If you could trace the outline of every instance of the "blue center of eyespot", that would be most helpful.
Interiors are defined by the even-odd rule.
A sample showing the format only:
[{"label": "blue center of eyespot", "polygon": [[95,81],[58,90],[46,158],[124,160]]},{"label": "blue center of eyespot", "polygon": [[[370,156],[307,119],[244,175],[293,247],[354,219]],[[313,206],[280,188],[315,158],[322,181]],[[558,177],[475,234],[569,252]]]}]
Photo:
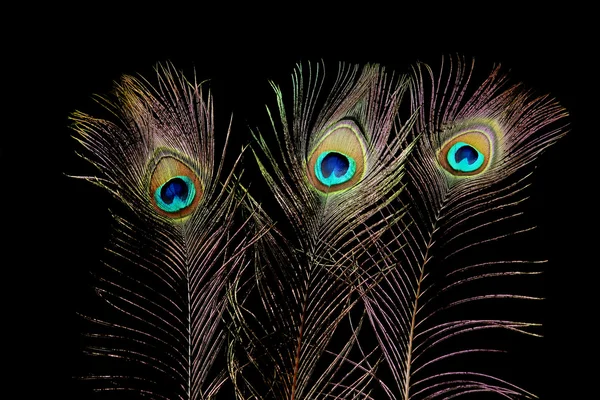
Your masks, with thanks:
[{"label": "blue center of eyespot", "polygon": [[176,212],[181,210],[190,205],[195,197],[196,191],[192,180],[185,176],[175,176],[155,190],[154,196],[157,203],[158,207],[167,212]]},{"label": "blue center of eyespot", "polygon": [[449,149],[447,156],[447,160],[451,168],[457,171],[464,172],[473,172],[482,166],[485,160],[483,154],[474,147],[464,142],[457,142]]},{"label": "blue center of eyespot", "polygon": [[331,151],[326,151],[320,154],[315,164],[315,173],[320,182],[328,186],[340,184],[350,180],[354,175],[356,171],[356,163],[352,158],[340,153]]}]

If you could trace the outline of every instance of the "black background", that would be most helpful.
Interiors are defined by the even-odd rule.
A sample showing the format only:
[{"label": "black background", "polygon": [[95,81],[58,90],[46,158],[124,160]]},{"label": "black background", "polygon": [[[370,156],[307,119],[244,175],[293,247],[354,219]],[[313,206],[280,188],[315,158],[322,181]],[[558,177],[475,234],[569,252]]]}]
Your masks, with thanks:
[{"label": "black background", "polygon": [[[542,155],[533,183],[529,219],[539,227],[544,258],[550,259],[541,282],[546,296],[540,370],[531,371],[532,385],[541,399],[591,398],[587,395],[588,374],[596,370],[587,338],[597,313],[589,302],[596,266],[594,246],[586,243],[595,235],[592,190],[598,179],[589,164],[594,158],[596,129],[592,130],[583,110],[595,93],[594,52],[598,46],[585,19],[590,10],[547,9],[529,13],[514,9],[438,10],[434,18],[427,6],[418,11],[380,5],[369,10],[344,8],[325,18],[318,9],[295,10],[275,15],[233,7],[226,13],[209,10],[189,11],[183,8],[158,13],[153,19],[120,10],[36,10],[39,20],[29,20],[5,36],[8,43],[4,83],[10,90],[7,127],[13,126],[0,147],[4,181],[1,191],[7,217],[4,232],[5,307],[9,318],[2,329],[11,334],[5,345],[15,355],[11,370],[19,377],[13,386],[24,395],[18,398],[88,398],[89,394],[71,379],[82,369],[80,341],[81,327],[76,312],[84,312],[92,292],[89,271],[100,258],[110,231],[110,208],[116,204],[103,190],[65,176],[91,173],[91,168],[74,154],[78,144],[70,137],[68,114],[78,109],[93,114],[99,107],[90,99],[94,93],[106,94],[123,73],[151,76],[154,63],[169,60],[189,75],[195,68],[199,80],[210,78],[215,100],[217,129],[225,129],[233,111],[235,145],[249,142],[248,127],[266,126],[265,104],[274,104],[269,79],[288,89],[293,68],[298,61],[378,63],[402,73],[416,60],[438,65],[442,55],[460,54],[477,59],[476,68],[489,69],[496,62],[511,70],[512,77],[541,93],[551,93],[570,113],[570,134]],[[54,19],[44,13],[57,12],[62,16]]]}]

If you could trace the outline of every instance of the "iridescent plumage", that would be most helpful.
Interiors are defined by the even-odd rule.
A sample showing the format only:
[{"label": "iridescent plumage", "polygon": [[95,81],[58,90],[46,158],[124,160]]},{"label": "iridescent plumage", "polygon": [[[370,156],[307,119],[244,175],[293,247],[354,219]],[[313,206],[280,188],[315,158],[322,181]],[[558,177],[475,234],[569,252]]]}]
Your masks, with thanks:
[{"label": "iridescent plumage", "polygon": [[97,292],[113,309],[103,317],[88,316],[98,325],[89,346],[91,354],[108,356],[107,371],[90,375],[87,379],[103,381],[96,389],[108,392],[130,392],[155,398],[208,399],[216,396],[226,379],[223,346],[225,335],[221,316],[224,310],[226,282],[243,260],[244,254],[241,250],[252,238],[241,236],[235,219],[239,202],[233,170],[225,175],[215,152],[212,97],[204,95],[200,84],[189,82],[168,66],[157,68],[158,85],[126,75],[116,88],[114,98],[102,102],[116,117],[116,123],[77,112],[72,117],[78,140],[88,152],[84,155],[99,169],[98,177],[82,177],[106,188],[131,210],[128,217],[115,216],[116,227],[107,258],[107,267],[99,277]]},{"label": "iridescent plumage", "polygon": [[548,96],[537,97],[519,85],[510,85],[498,66],[476,86],[473,65],[457,58],[447,58],[439,73],[419,62],[408,77],[387,72],[381,65],[340,65],[333,81],[326,79],[323,64],[299,64],[294,72],[291,96],[273,82],[277,108],[268,110],[273,133],[254,132],[254,164],[273,195],[253,192],[253,186],[239,184],[236,161],[228,174],[215,146],[212,97],[168,66],[157,68],[158,85],[126,75],[116,89],[114,99],[103,101],[115,118],[113,122],[79,113],[73,115],[78,138],[99,175],[85,178],[107,189],[127,207],[126,216],[116,216],[116,229],[96,291],[112,309],[105,317],[88,316],[99,328],[89,352],[117,361],[87,379],[103,381],[96,389],[104,392],[125,391],[154,398],[183,399],[235,398],[241,399],[447,399],[471,393],[485,393],[511,399],[535,397],[525,389],[504,379],[502,372],[460,359],[481,353],[497,353],[503,350],[487,344],[484,332],[502,332],[498,340],[513,340],[504,334],[518,332],[536,336],[538,324],[512,317],[513,302],[538,298],[516,289],[511,282],[537,275],[537,263],[512,256],[510,240],[532,230],[518,223],[529,178],[538,155],[565,134],[565,110]]},{"label": "iridescent plumage", "polygon": [[[536,262],[511,259],[511,237],[530,231],[529,227],[519,227],[518,219],[532,164],[542,151],[565,134],[564,124],[556,123],[567,115],[564,109],[548,96],[537,97],[517,85],[509,86],[505,77],[497,66],[479,86],[472,82],[473,66],[460,59],[448,58],[437,75],[428,65],[419,64],[415,67],[411,89],[411,110],[418,115],[413,132],[418,141],[407,162],[407,184],[398,206],[408,205],[408,214],[402,230],[396,229],[386,249],[390,273],[365,296],[368,312],[394,380],[384,382],[389,399],[447,398],[470,393],[495,393],[507,398],[532,398],[532,394],[503,380],[500,371],[488,372],[485,366],[470,362],[469,357],[476,353],[497,353],[504,350],[485,343],[485,331],[496,329],[537,335],[535,328],[539,324],[512,320],[510,310],[516,311],[516,300],[533,300],[537,297],[516,291],[520,278],[537,274]],[[480,331],[474,345],[468,335]],[[514,340],[509,334],[494,340]]]},{"label": "iridescent plumage", "polygon": [[[283,218],[276,221],[276,229],[259,240],[255,275],[265,320],[255,321],[256,310],[237,312],[240,347],[253,350],[246,355],[247,362],[235,360],[241,398],[318,399],[336,396],[343,398],[369,398],[368,387],[373,367],[360,357],[352,362],[350,353],[357,345],[353,332],[340,333],[339,327],[359,298],[358,289],[369,272],[375,269],[366,256],[372,242],[388,228],[389,221],[374,218],[398,193],[403,163],[409,148],[403,140],[409,130],[395,124],[395,117],[407,83],[406,79],[387,75],[380,66],[340,66],[334,85],[324,82],[321,64],[308,65],[308,76],[301,65],[294,74],[294,97],[290,106],[286,105],[282,92],[275,84],[279,116],[272,118],[278,146],[270,147],[265,136],[258,136],[257,161],[283,213]],[[341,335],[338,343],[332,343],[333,335]],[[268,209],[269,215],[279,215],[276,210]]]}]

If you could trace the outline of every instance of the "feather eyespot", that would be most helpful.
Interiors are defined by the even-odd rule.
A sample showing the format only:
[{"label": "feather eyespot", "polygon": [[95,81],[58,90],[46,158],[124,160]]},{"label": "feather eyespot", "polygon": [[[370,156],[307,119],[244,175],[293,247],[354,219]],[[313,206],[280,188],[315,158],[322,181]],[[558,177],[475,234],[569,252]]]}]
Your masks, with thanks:
[{"label": "feather eyespot", "polygon": [[345,120],[337,123],[330,128],[308,157],[307,168],[307,173],[310,183],[319,191],[325,193],[337,192],[352,187],[361,180],[365,169],[365,147],[361,131],[354,122]]},{"label": "feather eyespot", "polygon": [[172,218],[182,218],[191,214],[196,208],[203,194],[203,187],[196,173],[183,162],[171,156],[165,156],[160,159],[156,165],[152,174],[150,182],[150,194],[155,210],[160,214]]},{"label": "feather eyespot", "polygon": [[484,132],[477,130],[471,130],[456,136],[444,144],[438,154],[438,160],[444,169],[455,176],[471,176],[476,175],[484,171],[489,164],[492,153],[492,147],[490,139]]},{"label": "feather eyespot", "polygon": [[195,196],[195,188],[193,182],[186,176],[175,176],[155,190],[154,196],[157,206],[167,212],[177,212],[187,207],[192,203]]},{"label": "feather eyespot", "polygon": [[320,182],[325,185],[330,186],[340,184],[352,179],[356,172],[356,163],[353,158],[341,153],[333,151],[324,151],[319,156],[315,165],[315,174]]}]

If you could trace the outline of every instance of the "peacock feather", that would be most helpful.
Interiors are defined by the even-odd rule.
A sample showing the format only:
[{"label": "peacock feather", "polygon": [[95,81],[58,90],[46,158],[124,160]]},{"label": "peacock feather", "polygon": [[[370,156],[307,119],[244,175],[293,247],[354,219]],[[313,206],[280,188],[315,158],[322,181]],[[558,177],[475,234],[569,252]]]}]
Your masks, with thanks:
[{"label": "peacock feather", "polygon": [[495,362],[513,341],[541,335],[534,308],[540,297],[531,289],[542,261],[534,261],[521,251],[532,230],[523,214],[532,172],[541,153],[564,135],[566,111],[550,96],[539,96],[510,81],[498,66],[484,76],[462,58],[445,58],[439,72],[419,62],[408,76],[388,72],[381,65],[340,65],[330,79],[323,64],[298,64],[292,76],[291,95],[271,81],[277,107],[267,109],[272,133],[260,128],[252,132],[255,177],[270,190],[266,194],[241,181],[240,155],[227,164],[225,151],[230,133],[215,135],[212,94],[203,91],[204,84],[188,81],[170,65],[158,66],[156,83],[125,75],[110,99],[98,98],[111,114],[103,119],[77,112],[72,115],[76,137],[98,174],[80,177],[105,188],[124,205],[114,216],[115,228],[95,290],[107,308],[86,317],[91,323],[89,354],[101,357],[94,374],[86,376],[100,394],[120,394],[157,399],[413,399],[448,399],[460,396],[483,398],[536,398],[511,373]]},{"label": "peacock feather", "polygon": [[539,299],[526,293],[538,272],[539,262],[512,258],[531,227],[518,225],[533,164],[540,153],[566,133],[559,121],[567,114],[550,96],[537,97],[517,84],[509,86],[507,76],[497,67],[477,86],[474,64],[461,59],[449,58],[437,74],[426,64],[418,63],[414,69],[411,84],[411,109],[417,116],[412,133],[418,140],[407,161],[406,188],[399,196],[395,207],[409,207],[404,222],[392,228],[393,236],[379,252],[387,253],[386,261],[390,270],[376,287],[365,293],[365,304],[386,361],[390,378],[380,380],[387,397],[397,399],[446,399],[474,392],[478,398],[491,394],[506,398],[532,398],[536,396],[502,378],[510,371],[488,367],[494,362],[481,363],[481,355],[493,356],[506,350],[504,344],[514,341],[513,332],[539,336],[538,324],[514,319],[516,308],[526,309],[520,302]]},{"label": "peacock feather", "polygon": [[[112,309],[99,316],[86,316],[96,324],[88,352],[108,357],[103,370],[85,379],[102,382],[96,387],[98,391],[127,393],[159,399],[214,399],[226,380],[223,345],[225,336],[221,316],[224,310],[226,282],[244,260],[242,248],[252,239],[239,234],[242,224],[235,220],[241,199],[237,194],[235,172],[223,173],[223,153],[220,162],[215,149],[212,96],[203,92],[201,84],[188,81],[170,65],[157,66],[157,84],[126,75],[116,87],[113,99],[99,99],[112,114],[113,120],[96,118],[80,112],[73,113],[75,136],[87,152],[83,155],[98,168],[98,176],[81,177],[107,189],[129,209],[127,216],[115,215],[115,232],[110,244],[105,269],[99,274],[96,292]],[[224,132],[225,142],[230,132]]]},{"label": "peacock feather", "polygon": [[[363,67],[340,65],[335,81],[328,87],[321,64],[307,64],[307,70],[300,64],[293,75],[293,97],[289,109],[279,86],[273,84],[279,112],[278,117],[271,114],[277,147],[271,148],[263,135],[257,135],[256,159],[281,211],[282,217],[268,233],[261,237],[256,246],[254,276],[262,307],[259,311],[233,306],[240,347],[251,350],[243,358],[231,360],[240,398],[306,399],[343,398],[370,398],[367,388],[375,368],[369,364],[367,354],[357,353],[357,333],[361,324],[360,316],[352,322],[350,312],[359,299],[358,289],[373,267],[365,255],[371,243],[389,227],[390,221],[373,218],[398,195],[403,163],[409,148],[405,143],[408,127],[396,124],[396,115],[408,80],[389,75],[377,64]],[[272,218],[260,217],[256,223],[273,225]],[[341,333],[339,327],[347,317],[350,325]],[[279,215],[276,210],[268,209],[262,214]]]}]

